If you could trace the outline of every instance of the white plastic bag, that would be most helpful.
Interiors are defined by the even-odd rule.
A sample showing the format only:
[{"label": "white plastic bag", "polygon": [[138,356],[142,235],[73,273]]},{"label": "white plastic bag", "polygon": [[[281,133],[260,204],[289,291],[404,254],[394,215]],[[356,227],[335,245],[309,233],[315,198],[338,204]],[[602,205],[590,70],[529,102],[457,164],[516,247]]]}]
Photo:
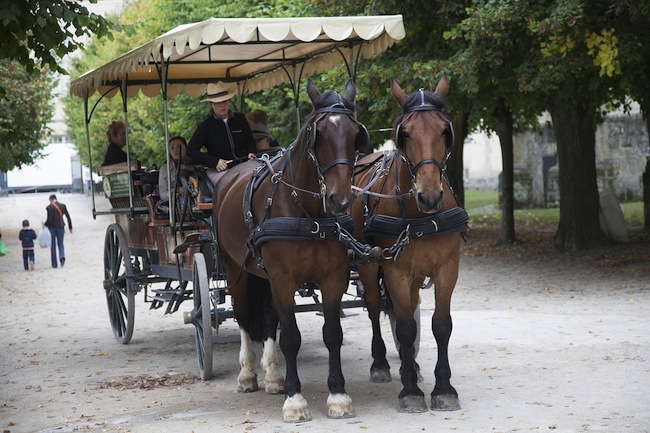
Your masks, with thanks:
[{"label": "white plastic bag", "polygon": [[42,228],[39,234],[39,244],[41,248],[50,248],[51,246],[51,235],[50,231],[47,227],[43,227],[45,228]]}]

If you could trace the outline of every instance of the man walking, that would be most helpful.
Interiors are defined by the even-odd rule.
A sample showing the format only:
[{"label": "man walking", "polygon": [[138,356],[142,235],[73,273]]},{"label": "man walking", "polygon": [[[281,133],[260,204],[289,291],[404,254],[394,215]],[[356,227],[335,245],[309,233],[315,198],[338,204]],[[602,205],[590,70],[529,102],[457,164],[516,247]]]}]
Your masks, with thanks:
[{"label": "man walking", "polygon": [[64,214],[67,219],[70,232],[72,234],[72,224],[70,216],[66,207],[63,203],[58,202],[56,195],[52,194],[49,198],[50,204],[46,208],[47,214],[47,218],[44,224],[49,230],[52,238],[51,247],[51,259],[53,268],[58,268],[57,257],[57,246],[60,265],[63,267],[65,263],[64,236],[65,229]]}]

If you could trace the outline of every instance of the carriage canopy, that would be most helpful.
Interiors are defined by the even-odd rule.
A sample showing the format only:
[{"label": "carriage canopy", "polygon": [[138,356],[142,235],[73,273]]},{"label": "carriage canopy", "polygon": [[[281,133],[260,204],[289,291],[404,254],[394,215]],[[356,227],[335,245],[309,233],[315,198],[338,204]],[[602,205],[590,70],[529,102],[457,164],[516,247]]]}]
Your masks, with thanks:
[{"label": "carriage canopy", "polygon": [[384,51],[406,36],[401,15],[386,16],[332,17],[278,18],[237,18],[227,19],[211,18],[201,22],[181,25],[98,68],[79,77],[71,82],[71,94],[85,99],[97,92],[108,97],[114,96],[122,85],[126,84],[128,98],[141,92],[150,97],[160,95],[161,89],[166,89],[166,96],[174,96],[182,90],[189,95],[197,97],[204,91],[206,83],[220,81],[237,83],[240,92],[251,93],[271,88],[279,84],[289,82],[295,86],[301,77],[318,73],[341,64],[343,59],[352,77],[356,61],[361,57],[370,58]]}]

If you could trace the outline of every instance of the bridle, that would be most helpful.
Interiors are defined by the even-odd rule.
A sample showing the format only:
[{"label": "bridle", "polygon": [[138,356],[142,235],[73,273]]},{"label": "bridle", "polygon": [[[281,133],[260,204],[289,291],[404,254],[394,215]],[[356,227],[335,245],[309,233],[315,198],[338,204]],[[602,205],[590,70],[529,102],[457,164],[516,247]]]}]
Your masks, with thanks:
[{"label": "bridle", "polygon": [[[318,175],[319,189],[318,193],[302,189],[295,186],[289,154],[286,159],[291,182],[288,183],[281,180],[281,172],[273,176],[273,181],[282,183],[292,188],[292,194],[295,198],[297,190],[298,191],[322,197],[323,207],[323,211],[326,212],[326,197],[327,189],[324,176],[326,172],[335,166],[343,164],[350,167],[351,179],[353,175],[357,152],[355,154],[355,160],[351,160],[346,158],[338,158],[331,161],[324,165],[318,160],[315,150],[315,143],[317,139],[317,131],[318,123],[329,114],[343,114],[349,116],[359,125],[359,129],[365,131],[365,127],[361,124],[357,122],[354,116],[354,111],[345,107],[342,100],[330,106],[317,109],[313,111],[312,116],[314,119],[306,129],[307,145],[307,153],[310,159],[314,164]],[[286,151],[290,154],[293,145]]]},{"label": "bridle", "polygon": [[[419,89],[420,95],[420,104],[404,109],[402,118],[397,124],[395,130],[395,139],[397,144],[397,148],[401,150],[401,158],[407,167],[413,181],[415,181],[417,171],[425,164],[432,164],[439,168],[441,180],[445,176],[448,160],[451,154],[451,149],[453,142],[453,130],[452,123],[443,117],[440,111],[441,106],[425,102],[425,93],[423,89]],[[443,120],[448,123],[444,131],[445,137],[445,156],[441,162],[433,158],[426,158],[413,165],[406,154],[403,141],[403,137],[400,135],[402,126],[406,122],[415,114],[419,112],[427,112],[433,111]]]}]

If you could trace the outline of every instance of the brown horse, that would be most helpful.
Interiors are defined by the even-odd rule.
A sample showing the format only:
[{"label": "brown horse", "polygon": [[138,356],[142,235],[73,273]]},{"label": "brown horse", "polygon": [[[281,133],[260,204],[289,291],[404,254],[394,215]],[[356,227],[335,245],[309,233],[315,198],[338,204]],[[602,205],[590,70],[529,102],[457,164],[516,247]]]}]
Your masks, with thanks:
[{"label": "brown horse", "polygon": [[354,182],[356,190],[361,191],[361,199],[355,202],[352,212],[355,222],[355,236],[359,239],[381,248],[383,252],[381,259],[359,265],[358,271],[365,290],[365,301],[373,327],[371,381],[386,382],[391,380],[385,345],[379,329],[379,319],[382,301],[380,291],[384,287],[393,305],[396,320],[395,333],[402,365],[400,371],[403,388],[399,395],[399,410],[403,412],[422,412],[428,410],[423,393],[417,385],[418,375],[414,346],[417,331],[414,313],[419,301],[419,292],[425,276],[431,277],[435,288],[435,311],[432,318],[432,330],[438,345],[438,359],[435,369],[436,384],[431,395],[431,409],[444,410],[460,409],[457,392],[450,383],[451,373],[448,358],[448,344],[452,329],[450,302],[458,276],[461,233],[467,230],[467,213],[460,207],[448,183],[445,171],[453,141],[451,124],[441,113],[448,88],[448,79],[443,75],[434,93],[422,90],[407,95],[395,80],[391,80],[391,91],[402,109],[402,114],[394,124],[396,151],[369,155],[358,162]]},{"label": "brown horse", "polygon": [[213,206],[220,260],[224,267],[236,318],[242,333],[240,357],[241,370],[238,387],[240,391],[254,391],[257,387],[255,356],[250,349],[250,340],[263,339],[265,343],[261,365],[264,369],[267,392],[282,391],[282,377],[277,368],[275,337],[278,318],[281,326],[280,346],[286,361],[284,420],[292,422],[311,420],[307,402],[301,394],[301,385],[297,371],[297,356],[302,342],[294,311],[295,291],[303,283],[316,284],[321,293],[324,319],[323,338],[329,352],[328,401],[328,415],[336,419],[355,416],[342,374],[340,354],[342,335],[340,320],[341,299],[347,287],[349,276],[346,245],[339,240],[341,230],[352,227],[352,218],[347,214],[353,202],[352,177],[357,147],[367,140],[364,129],[354,117],[356,88],[350,79],[343,95],[330,91],[321,95],[310,80],[306,89],[314,108],[293,144],[278,159],[247,162],[231,169],[215,184]]}]

